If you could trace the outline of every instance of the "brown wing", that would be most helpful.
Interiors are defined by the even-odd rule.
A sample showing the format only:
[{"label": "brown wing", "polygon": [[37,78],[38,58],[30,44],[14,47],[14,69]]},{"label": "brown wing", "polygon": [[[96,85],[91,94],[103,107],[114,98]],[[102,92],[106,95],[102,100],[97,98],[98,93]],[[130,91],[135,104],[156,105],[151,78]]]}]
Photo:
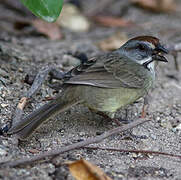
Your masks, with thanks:
[{"label": "brown wing", "polygon": [[141,88],[144,86],[145,80],[149,71],[139,64],[135,62],[124,56],[120,56],[120,54],[116,53],[109,53],[109,54],[90,59],[87,63],[83,64],[80,65],[70,71],[71,77],[63,83],[70,84],[74,84],[87,85],[99,87],[110,88],[117,88],[121,87],[134,88]]}]

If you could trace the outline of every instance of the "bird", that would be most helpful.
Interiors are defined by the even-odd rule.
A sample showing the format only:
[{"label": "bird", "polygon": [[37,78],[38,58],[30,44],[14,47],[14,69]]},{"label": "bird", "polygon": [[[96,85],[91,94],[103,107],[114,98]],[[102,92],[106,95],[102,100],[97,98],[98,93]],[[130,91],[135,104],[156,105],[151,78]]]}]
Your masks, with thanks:
[{"label": "bird", "polygon": [[147,95],[150,89],[152,89],[155,81],[155,65],[157,61],[168,62],[164,55],[168,53],[168,51],[160,42],[158,38],[151,36],[138,36],[129,40],[119,48],[111,52],[108,52],[91,58],[68,71],[62,81],[62,90],[54,99],[28,115],[24,118],[12,126],[7,133],[10,135],[15,133],[19,140],[24,140],[27,138],[44,122],[75,105],[82,104],[95,111],[96,112],[100,112],[113,119],[116,111],[121,108],[133,103],[137,100]]}]

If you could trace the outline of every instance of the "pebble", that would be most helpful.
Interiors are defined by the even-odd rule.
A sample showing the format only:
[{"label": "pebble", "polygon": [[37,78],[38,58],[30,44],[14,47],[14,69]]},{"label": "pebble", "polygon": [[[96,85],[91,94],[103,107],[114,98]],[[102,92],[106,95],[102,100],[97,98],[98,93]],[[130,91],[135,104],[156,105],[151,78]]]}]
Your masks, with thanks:
[{"label": "pebble", "polygon": [[165,128],[170,129],[172,129],[172,125],[171,125],[170,121],[163,119],[165,120],[161,120],[160,125]]},{"label": "pebble", "polygon": [[156,119],[158,122],[160,119],[159,115]]},{"label": "pebble", "polygon": [[72,67],[79,65],[80,64],[80,60],[69,55],[66,55],[66,53],[63,57],[62,61],[62,65],[65,66],[69,66],[67,67],[72,66],[74,66]]},{"label": "pebble", "polygon": [[8,107],[8,104],[6,104],[2,103],[1,106],[3,108]]},{"label": "pebble", "polygon": [[177,130],[181,130],[181,124],[180,124],[174,128]]},{"label": "pebble", "polygon": [[22,70],[24,69],[20,68],[17,70],[22,73],[24,71]]},{"label": "pebble", "polygon": [[135,158],[139,157],[138,156],[138,154],[136,153],[132,153],[132,157]]}]

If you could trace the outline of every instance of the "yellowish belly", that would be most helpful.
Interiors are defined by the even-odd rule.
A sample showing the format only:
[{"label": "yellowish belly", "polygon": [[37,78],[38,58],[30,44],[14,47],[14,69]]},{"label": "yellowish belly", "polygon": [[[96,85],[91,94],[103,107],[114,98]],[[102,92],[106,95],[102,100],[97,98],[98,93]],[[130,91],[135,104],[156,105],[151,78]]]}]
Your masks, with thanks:
[{"label": "yellowish belly", "polygon": [[118,109],[132,103],[141,97],[145,95],[146,91],[138,89],[132,89],[124,88],[114,89],[100,88],[87,86],[83,86],[82,89],[81,97],[82,97],[85,103],[85,105],[89,107],[98,111],[109,112],[114,112]]}]

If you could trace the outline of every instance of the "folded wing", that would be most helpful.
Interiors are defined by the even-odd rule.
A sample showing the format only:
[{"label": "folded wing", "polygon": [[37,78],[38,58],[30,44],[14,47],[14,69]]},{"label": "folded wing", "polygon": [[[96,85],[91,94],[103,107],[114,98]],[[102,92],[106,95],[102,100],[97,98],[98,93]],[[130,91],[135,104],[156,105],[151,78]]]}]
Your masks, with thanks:
[{"label": "folded wing", "polygon": [[78,66],[74,68],[69,72],[71,76],[70,77],[69,79],[65,80],[64,84],[74,84],[87,85],[99,87],[110,88],[117,88],[121,87],[130,88],[134,88],[138,89],[143,87],[145,83],[145,79],[148,75],[149,71],[143,67],[143,66],[124,56],[120,56],[120,54],[113,53],[109,53],[109,54],[90,59],[85,63]]}]

